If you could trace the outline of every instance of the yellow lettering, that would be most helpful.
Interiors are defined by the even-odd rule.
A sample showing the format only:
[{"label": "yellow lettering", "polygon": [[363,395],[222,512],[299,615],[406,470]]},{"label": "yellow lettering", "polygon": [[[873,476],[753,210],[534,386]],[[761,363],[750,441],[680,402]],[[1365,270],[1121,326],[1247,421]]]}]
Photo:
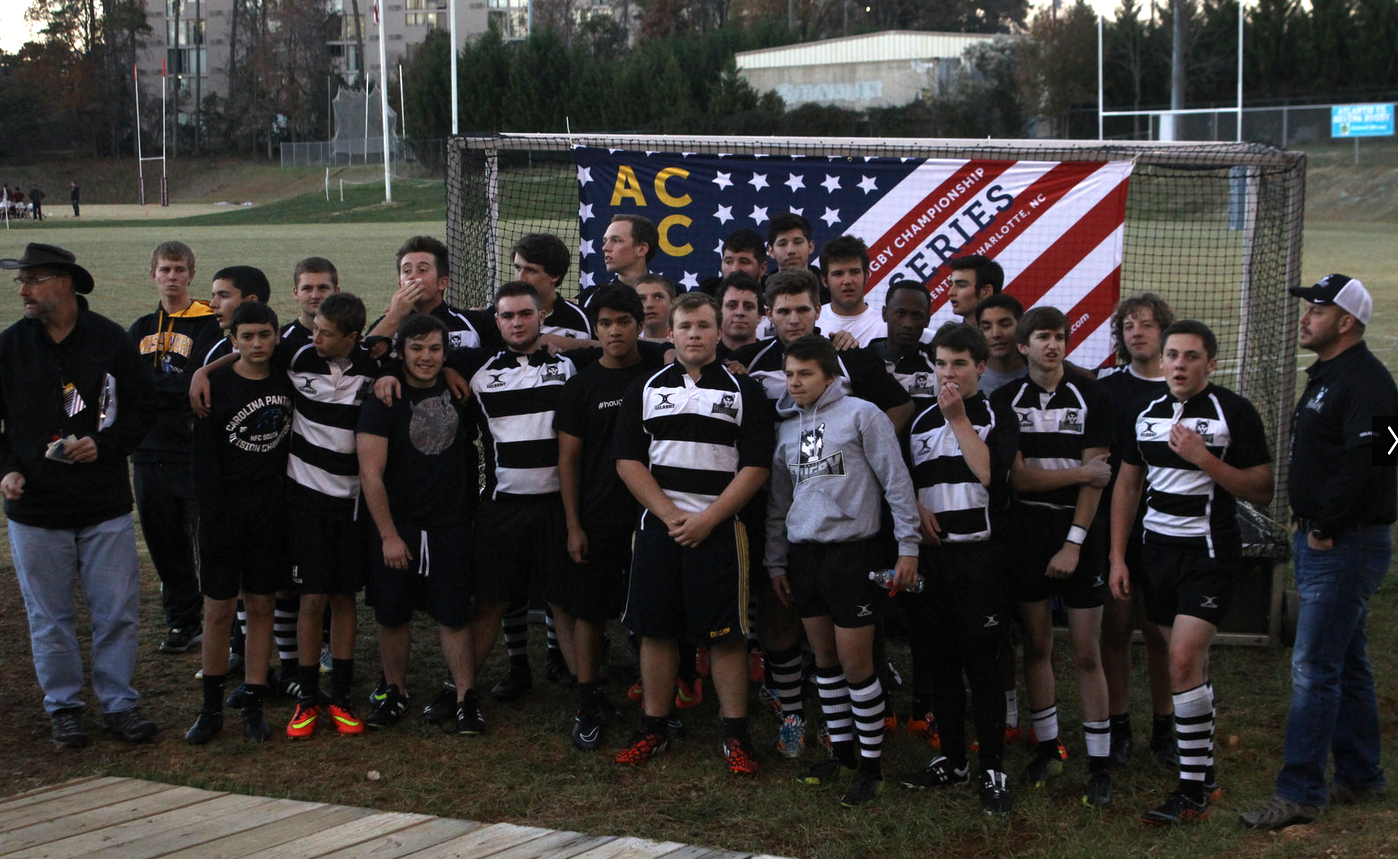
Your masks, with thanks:
[{"label": "yellow lettering", "polygon": [[692,245],[687,242],[682,245],[677,246],[672,243],[669,237],[669,230],[676,225],[688,228],[692,223],[692,219],[687,216],[679,214],[672,214],[663,219],[658,226],[660,250],[667,255],[673,257],[688,255],[693,251]]},{"label": "yellow lettering", "polygon": [[669,206],[679,208],[689,205],[692,201],[691,195],[686,194],[678,198],[670,195],[666,188],[666,181],[673,176],[677,176],[682,179],[688,178],[689,173],[686,169],[675,167],[668,167],[658,172],[654,185],[657,196],[664,203]]},{"label": "yellow lettering", "polygon": [[617,178],[610,204],[615,207],[625,198],[630,198],[639,206],[646,206],[647,204],[640,186],[632,167],[627,165],[621,165],[618,170]]}]

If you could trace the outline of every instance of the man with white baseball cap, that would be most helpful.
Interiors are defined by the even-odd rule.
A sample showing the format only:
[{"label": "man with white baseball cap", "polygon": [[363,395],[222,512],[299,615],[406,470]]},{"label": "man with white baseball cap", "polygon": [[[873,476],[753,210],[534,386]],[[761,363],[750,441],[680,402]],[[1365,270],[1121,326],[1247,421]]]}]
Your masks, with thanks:
[{"label": "man with white baseball cap", "polygon": [[[1289,290],[1302,300],[1299,344],[1316,353],[1318,360],[1307,369],[1308,383],[1293,413],[1289,476],[1296,582],[1302,597],[1293,656],[1293,692],[1285,737],[1283,766],[1276,781],[1276,794],[1261,807],[1240,815],[1243,826],[1273,830],[1314,821],[1328,805],[1380,800],[1387,796],[1386,777],[1380,763],[1380,726],[1374,681],[1366,651],[1367,604],[1387,571],[1392,556],[1392,525],[1398,518],[1398,474],[1392,466],[1374,465],[1375,418],[1398,415],[1398,387],[1383,363],[1368,350],[1363,338],[1372,314],[1372,298],[1359,280],[1333,273],[1310,287]],[[1333,754],[1333,782],[1326,784],[1327,759]]]}]

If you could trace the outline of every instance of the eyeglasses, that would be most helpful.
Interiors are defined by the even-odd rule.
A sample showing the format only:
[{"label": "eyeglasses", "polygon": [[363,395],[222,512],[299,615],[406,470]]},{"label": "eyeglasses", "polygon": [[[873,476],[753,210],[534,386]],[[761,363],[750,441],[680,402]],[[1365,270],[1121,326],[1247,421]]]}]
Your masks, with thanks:
[{"label": "eyeglasses", "polygon": [[17,276],[12,280],[18,287],[35,286],[60,276],[57,273],[38,277],[33,277]]}]

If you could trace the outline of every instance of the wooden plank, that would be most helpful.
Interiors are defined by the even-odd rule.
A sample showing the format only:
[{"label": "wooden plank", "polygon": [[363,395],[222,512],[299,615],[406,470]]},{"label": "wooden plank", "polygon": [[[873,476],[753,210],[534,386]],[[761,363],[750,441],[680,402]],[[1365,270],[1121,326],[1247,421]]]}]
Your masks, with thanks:
[{"label": "wooden plank", "polygon": [[412,859],[475,859],[494,855],[504,850],[521,845],[549,834],[552,830],[501,823],[482,827],[414,855]]},{"label": "wooden plank", "polygon": [[261,825],[186,849],[179,859],[237,859],[247,854],[281,844],[345,823],[371,815],[370,810],[343,806],[320,805],[301,813],[267,824]]},{"label": "wooden plank", "polygon": [[[176,811],[163,817],[178,817],[180,825],[166,829],[154,837],[142,838],[117,847],[111,847],[87,854],[86,859],[151,859],[162,856],[184,856],[195,847],[234,834],[256,829],[269,823],[299,814],[315,804],[296,801],[270,799],[259,797],[229,796],[216,801]],[[253,800],[252,803],[236,802],[240,800]]]},{"label": "wooden plank", "polygon": [[752,854],[748,853],[727,851],[715,848],[710,848],[694,845],[685,845],[677,850],[664,854],[663,859],[751,859]]},{"label": "wooden plank", "polygon": [[[93,855],[95,851],[117,850],[117,855],[126,856],[121,851],[134,842],[155,839],[192,821],[206,821],[229,815],[240,817],[259,806],[276,801],[256,797],[223,796],[192,806],[131,821],[101,830],[65,838],[7,854],[14,859],[76,859]],[[246,825],[256,825],[255,819]]]},{"label": "wooden plank", "polygon": [[207,791],[184,787],[176,787],[154,792],[147,795],[86,810],[11,830],[5,835],[6,849],[11,851],[125,823],[209,800],[216,795]]},{"label": "wooden plank", "polygon": [[432,817],[417,824],[345,849],[322,855],[320,859],[398,859],[459,836],[478,828],[482,825],[471,821]]},{"label": "wooden plank", "polygon": [[582,853],[578,854],[573,859],[655,859],[686,845],[676,842],[660,842],[630,837],[621,837]]},{"label": "wooden plank", "polygon": [[170,787],[140,780],[112,778],[88,781],[74,785],[68,785],[42,794],[32,794],[0,805],[0,830],[6,828],[11,819],[32,809],[49,806],[78,798],[76,807],[86,803],[93,806],[102,805],[102,799],[109,794],[118,800],[141,795]]},{"label": "wooden plank", "polygon": [[548,834],[493,854],[489,859],[568,859],[614,839],[610,836],[592,836],[577,832],[559,831]]},{"label": "wooden plank", "polygon": [[61,795],[66,792],[90,789],[93,784],[113,783],[123,780],[114,777],[96,776],[90,776],[62,782],[42,785],[26,791],[19,792],[0,798],[0,809],[14,802],[25,801],[35,798],[41,798],[46,795]]},{"label": "wooden plank", "polygon": [[[134,781],[126,784],[120,784],[93,791],[86,791],[59,797],[49,802],[29,805],[0,816],[0,832],[11,832],[41,823],[59,821],[75,815],[123,804],[134,800],[166,793],[172,790],[171,786],[146,781]],[[158,813],[158,806],[145,814]],[[205,793],[210,797],[219,795]]]},{"label": "wooden plank", "polygon": [[246,859],[286,859],[290,857],[318,857],[327,853],[353,846],[414,825],[429,818],[425,815],[403,813],[376,813],[263,850],[245,854]]}]

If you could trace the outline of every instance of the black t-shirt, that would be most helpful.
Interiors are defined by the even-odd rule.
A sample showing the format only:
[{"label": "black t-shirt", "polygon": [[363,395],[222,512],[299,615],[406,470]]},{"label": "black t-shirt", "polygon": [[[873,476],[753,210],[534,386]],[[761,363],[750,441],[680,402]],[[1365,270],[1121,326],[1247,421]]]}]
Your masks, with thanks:
[{"label": "black t-shirt", "polygon": [[367,398],[361,408],[357,432],[388,438],[388,449],[383,478],[395,524],[426,529],[469,523],[478,470],[476,450],[466,433],[468,422],[444,385],[439,382],[435,387],[424,389],[403,385],[402,394],[390,408],[374,397]]},{"label": "black t-shirt", "polygon": [[247,379],[229,365],[209,374],[210,412],[206,418],[197,418],[194,425],[192,451],[196,495],[204,515],[221,516],[226,491],[241,494],[258,489],[276,492],[286,472],[292,425],[294,393],[291,381],[285,373],[273,370],[267,379]]},{"label": "black t-shirt", "polygon": [[583,443],[580,503],[581,514],[585,522],[602,522],[624,526],[633,523],[638,512],[636,501],[617,474],[613,446],[616,424],[624,394],[636,379],[655,373],[662,366],[659,361],[647,361],[644,357],[638,364],[615,370],[597,362],[585,367],[565,384],[554,417],[554,429],[581,439]]}]

